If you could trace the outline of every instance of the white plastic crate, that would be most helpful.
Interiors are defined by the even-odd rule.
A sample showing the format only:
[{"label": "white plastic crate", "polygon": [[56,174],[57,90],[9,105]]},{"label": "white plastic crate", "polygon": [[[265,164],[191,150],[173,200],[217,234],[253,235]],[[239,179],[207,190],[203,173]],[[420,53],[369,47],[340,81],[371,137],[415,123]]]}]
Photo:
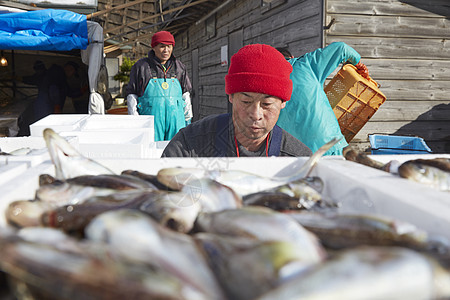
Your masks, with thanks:
[{"label": "white plastic crate", "polygon": [[[28,169],[28,164],[25,162],[15,162],[4,161],[0,162],[0,183],[8,181],[16,178],[23,173]],[[1,194],[3,191],[0,192]]]},{"label": "white plastic crate", "polygon": [[[27,137],[10,137],[0,138],[0,148],[2,152],[11,153],[16,151],[24,150],[24,154],[10,155],[4,155],[0,156],[0,163],[5,164],[9,162],[21,162],[25,163],[30,167],[31,167],[50,159],[47,147],[45,141],[43,137],[34,137],[31,136]],[[69,136],[64,138],[75,148],[77,149],[79,148],[78,141],[78,137]]]},{"label": "white plastic crate", "polygon": [[87,114],[51,114],[41,119],[30,125],[30,136],[43,136],[43,131],[47,128],[51,128],[57,133],[65,131],[75,131],[80,130],[83,124],[83,120],[84,120],[90,116]]},{"label": "white plastic crate", "polygon": [[171,141],[159,141],[155,142],[151,142],[150,145],[150,158],[160,158],[165,148],[168,144]]},{"label": "white plastic crate", "polygon": [[121,131],[103,131],[99,130],[93,131],[82,131],[60,132],[59,134],[64,137],[73,135],[78,137],[78,150],[85,156],[91,158],[112,158],[116,159],[127,158],[137,159],[142,158],[149,158],[149,151],[148,146],[150,142],[148,132],[142,130],[133,129],[123,130]]},{"label": "white plastic crate", "polygon": [[[27,168],[25,164],[14,164],[15,168],[15,176],[13,176],[11,169],[9,176],[0,178],[0,227],[6,226],[6,222],[4,213],[9,204],[14,201],[23,200],[30,200],[34,199],[36,190],[39,186],[39,176],[42,174],[50,174],[54,176],[54,166],[50,161],[46,161],[31,168]],[[0,172],[3,173],[2,169],[0,166]]]},{"label": "white plastic crate", "polygon": [[91,115],[83,121],[82,130],[88,130],[125,129],[138,128],[149,128],[153,129],[154,125],[154,116],[150,115],[102,115],[94,114],[96,115]]},{"label": "white plastic crate", "polygon": [[96,115],[91,115],[82,122],[81,131],[112,131],[120,133],[120,132],[132,130],[139,130],[148,134],[150,141],[154,141],[154,116],[146,115]]}]

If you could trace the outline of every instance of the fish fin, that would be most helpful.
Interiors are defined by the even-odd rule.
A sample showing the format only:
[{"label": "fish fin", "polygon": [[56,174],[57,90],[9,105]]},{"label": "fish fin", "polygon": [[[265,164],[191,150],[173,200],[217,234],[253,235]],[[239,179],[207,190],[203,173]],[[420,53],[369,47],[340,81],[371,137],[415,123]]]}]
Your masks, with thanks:
[{"label": "fish fin", "polygon": [[[94,176],[94,168],[96,173],[101,174],[114,174],[114,172],[110,170],[106,167],[84,156],[67,141],[56,132],[50,128],[46,128],[43,132],[43,136],[45,141],[52,161],[55,167],[55,178],[62,180],[68,179],[67,176],[72,176],[89,175],[87,174],[72,174],[68,175],[65,171],[69,165],[74,166],[79,165],[81,161],[89,162],[89,166],[92,170],[89,174]],[[70,162],[74,159],[78,159],[78,161]]]},{"label": "fish fin", "polygon": [[342,139],[342,137],[340,138],[334,138],[329,142],[320,147],[301,167],[300,169],[291,176],[290,177],[288,181],[289,182],[301,179],[310,176],[310,174],[319,159],[332,147]]},{"label": "fish fin", "polygon": [[330,141],[320,147],[309,159],[304,165],[309,166],[309,169],[304,177],[306,177],[310,176],[311,171],[313,170],[316,164],[329,149],[330,149],[342,139],[342,137],[338,138],[334,138]]}]

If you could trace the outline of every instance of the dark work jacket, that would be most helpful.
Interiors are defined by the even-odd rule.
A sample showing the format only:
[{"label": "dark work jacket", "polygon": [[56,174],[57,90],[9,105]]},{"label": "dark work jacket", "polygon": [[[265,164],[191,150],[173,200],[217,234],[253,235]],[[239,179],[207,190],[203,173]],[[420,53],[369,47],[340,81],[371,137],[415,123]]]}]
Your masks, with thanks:
[{"label": "dark work jacket", "polygon": [[171,66],[166,75],[162,66],[162,65],[156,56],[153,50],[148,53],[148,57],[138,60],[132,67],[130,73],[130,79],[126,89],[126,95],[134,94],[141,98],[149,82],[149,80],[155,76],[158,78],[164,78],[165,75],[168,78],[176,77],[179,81],[182,89],[182,93],[188,92],[192,93],[192,86],[186,71],[186,68],[183,63],[172,55],[166,63],[166,67]]},{"label": "dark work jacket", "polygon": [[[163,152],[162,157],[217,157],[221,149],[217,149],[216,141],[217,137],[217,122],[219,115],[210,115],[180,130],[171,140]],[[281,146],[279,156],[310,156],[312,153],[308,147],[288,133],[282,129]],[[237,157],[236,145],[234,138],[234,128],[230,117],[228,129],[229,133],[224,135],[227,140],[222,143],[226,147],[225,151],[227,157]],[[265,156],[265,142],[259,151],[253,152],[247,150],[242,146],[238,144],[240,157],[249,156]],[[269,145],[271,140],[269,138]]]}]

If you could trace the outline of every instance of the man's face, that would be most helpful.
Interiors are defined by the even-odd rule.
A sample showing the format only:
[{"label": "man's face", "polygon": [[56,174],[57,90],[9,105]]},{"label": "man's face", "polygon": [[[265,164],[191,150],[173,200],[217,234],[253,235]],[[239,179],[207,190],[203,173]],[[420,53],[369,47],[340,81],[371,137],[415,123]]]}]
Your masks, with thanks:
[{"label": "man's face", "polygon": [[277,122],[281,109],[285,107],[286,103],[281,100],[280,98],[264,94],[249,92],[240,92],[229,96],[229,100],[233,105],[233,122],[235,129],[237,138],[241,135],[252,140],[264,139],[273,128]]},{"label": "man's face", "polygon": [[172,54],[173,49],[173,45],[171,45],[161,44],[161,43],[151,49],[155,50],[154,51],[156,56],[161,62],[163,64],[168,61],[170,57]]}]

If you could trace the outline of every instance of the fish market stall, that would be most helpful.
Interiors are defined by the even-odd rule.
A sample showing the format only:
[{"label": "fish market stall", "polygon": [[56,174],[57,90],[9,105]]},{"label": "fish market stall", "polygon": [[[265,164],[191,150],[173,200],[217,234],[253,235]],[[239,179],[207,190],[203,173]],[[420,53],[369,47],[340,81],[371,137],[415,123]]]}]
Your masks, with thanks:
[{"label": "fish market stall", "polygon": [[[12,61],[11,70],[5,72],[7,80],[3,82],[12,81],[8,88],[12,89],[12,100],[16,100],[17,89],[16,66],[18,62],[14,63],[14,50],[35,51],[46,51],[67,52],[76,49],[80,49],[81,61],[88,66],[89,94],[89,113],[98,114],[105,114],[104,100],[102,95],[105,94],[103,81],[107,78],[103,55],[103,29],[97,22],[87,21],[86,16],[62,9],[41,9],[43,10],[12,12],[4,12],[0,20],[0,49],[9,50]],[[16,136],[18,132],[17,124],[11,124],[8,136]],[[33,108],[36,110],[41,106],[37,105]],[[22,94],[22,98],[30,95]],[[5,90],[8,85],[2,85]],[[10,104],[7,109],[13,108]]]},{"label": "fish market stall", "polygon": [[[338,157],[323,157],[314,164],[317,153],[311,158],[171,158],[153,159],[101,158],[89,159],[75,151],[52,130],[45,129],[42,134],[47,141],[52,159],[24,169],[1,185],[0,210],[5,212],[1,219],[0,234],[0,267],[6,274],[14,276],[30,294],[56,298],[111,297],[136,297],[176,299],[292,299],[298,295],[350,299],[444,299],[450,296],[450,275],[447,268],[450,264],[450,217],[449,194],[384,171]],[[396,160],[401,164],[411,159],[450,158],[450,155],[429,155],[369,156],[383,164]],[[54,194],[59,187],[83,186],[87,182],[89,187],[73,198],[64,193]],[[263,195],[270,190],[280,199],[266,198],[261,203],[248,196]],[[96,187],[101,189],[100,194],[82,198]],[[76,270],[65,262],[76,262]]]},{"label": "fish market stall", "polygon": [[[323,197],[329,201],[339,204],[342,212],[373,213],[386,215],[410,222],[435,234],[443,235],[450,239],[450,232],[446,229],[450,227],[450,207],[449,194],[407,180],[391,174],[352,162],[346,161],[341,157],[324,157],[317,164],[311,175],[320,177],[324,182]],[[95,159],[118,174],[124,170],[130,169],[155,175],[160,169],[171,167],[216,169],[229,170],[239,170],[267,176],[285,176],[291,173],[307,160],[304,158],[276,158],[271,158],[175,158],[153,159]],[[38,171],[30,169],[22,175],[23,180],[12,188],[3,187],[2,202],[33,198],[38,185],[37,177],[40,172],[54,175],[54,167],[51,161],[46,161],[38,167]],[[392,159],[403,160],[424,157],[446,157],[450,159],[450,155],[395,155],[391,156],[371,156],[388,162]],[[16,188],[20,185],[24,188]],[[28,171],[31,175],[27,176]]]}]

